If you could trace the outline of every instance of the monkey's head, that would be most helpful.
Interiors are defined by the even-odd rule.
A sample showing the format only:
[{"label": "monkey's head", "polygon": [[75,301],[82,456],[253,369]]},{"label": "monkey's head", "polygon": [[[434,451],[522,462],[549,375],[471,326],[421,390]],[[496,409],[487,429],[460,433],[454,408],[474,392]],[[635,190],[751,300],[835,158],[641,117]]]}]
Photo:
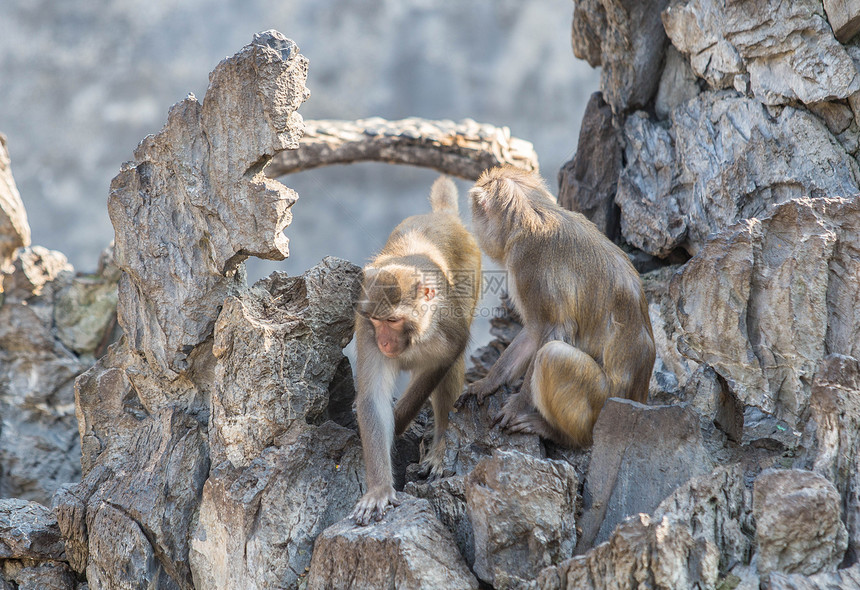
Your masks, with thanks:
[{"label": "monkey's head", "polygon": [[389,358],[396,358],[403,354],[415,340],[425,334],[430,325],[434,308],[433,301],[436,296],[436,288],[422,273],[413,267],[392,265],[379,268],[369,267],[365,269],[361,292],[356,308],[357,313],[370,323],[373,328],[377,345],[381,353]]}]

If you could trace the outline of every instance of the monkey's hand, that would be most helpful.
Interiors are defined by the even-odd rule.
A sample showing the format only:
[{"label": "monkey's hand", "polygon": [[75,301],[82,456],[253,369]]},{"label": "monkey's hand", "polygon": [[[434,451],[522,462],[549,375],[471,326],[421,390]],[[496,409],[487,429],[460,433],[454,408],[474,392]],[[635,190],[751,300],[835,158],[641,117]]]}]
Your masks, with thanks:
[{"label": "monkey's hand", "polygon": [[365,493],[359,501],[350,516],[358,525],[365,526],[372,520],[381,521],[385,513],[389,506],[398,506],[401,502],[396,496],[395,491],[391,485],[374,488]]},{"label": "monkey's hand", "polygon": [[482,404],[485,398],[498,390],[499,386],[491,383],[489,379],[486,377],[469,384],[466,390],[455,403],[457,408],[462,408],[468,398],[474,396],[479,404]]},{"label": "monkey's hand", "polygon": [[528,413],[529,407],[526,396],[521,391],[511,396],[500,411],[494,418],[494,425],[498,425],[502,429],[511,429],[512,425],[516,423],[522,416]]}]

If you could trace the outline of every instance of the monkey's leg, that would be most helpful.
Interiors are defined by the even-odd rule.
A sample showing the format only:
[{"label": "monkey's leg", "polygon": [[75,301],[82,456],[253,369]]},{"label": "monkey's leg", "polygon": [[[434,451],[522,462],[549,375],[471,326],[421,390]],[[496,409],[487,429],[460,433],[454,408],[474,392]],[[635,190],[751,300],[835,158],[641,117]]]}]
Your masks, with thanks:
[{"label": "monkey's leg", "polygon": [[391,470],[391,450],[394,433],[394,418],[391,406],[391,401],[396,371],[392,363],[388,362],[375,348],[375,343],[371,343],[372,351],[369,355],[360,346],[358,360],[358,388],[356,404],[357,416],[360,430],[366,474],[367,491],[358,502],[350,516],[360,525],[365,525],[373,518],[380,520],[388,506],[400,504],[395,495]]},{"label": "monkey's leg", "polygon": [[406,391],[397,401],[394,408],[394,433],[397,437],[403,433],[420,410],[423,405],[446,375],[451,365],[446,362],[442,366],[414,373]]},{"label": "monkey's leg", "polygon": [[487,376],[471,384],[464,395],[456,404],[461,407],[467,395],[475,395],[479,403],[483,402],[484,398],[498,390],[501,386],[516,380],[525,372],[537,349],[537,339],[524,327],[504,351],[490,370]]},{"label": "monkey's leg", "polygon": [[560,341],[546,343],[538,352],[535,359],[535,368],[531,382],[534,405],[550,428],[543,434],[533,419],[518,421],[519,428],[527,428],[531,423],[535,433],[554,439],[553,432],[562,437],[561,442],[581,447],[591,445],[593,426],[610,392],[610,383],[603,369],[592,357],[575,347]]},{"label": "monkey's leg", "polygon": [[434,478],[442,476],[446,447],[446,440],[445,435],[449,420],[449,412],[454,408],[454,403],[461,393],[465,375],[465,361],[462,354],[451,367],[441,382],[434,391],[431,397],[431,402],[434,418],[434,437],[432,446],[422,463],[423,471]]}]

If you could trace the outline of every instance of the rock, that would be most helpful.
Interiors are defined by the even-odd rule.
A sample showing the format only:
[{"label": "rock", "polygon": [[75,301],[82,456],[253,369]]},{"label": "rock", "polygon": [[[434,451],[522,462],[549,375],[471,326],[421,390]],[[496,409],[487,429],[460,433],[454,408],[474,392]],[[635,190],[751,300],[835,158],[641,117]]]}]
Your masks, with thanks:
[{"label": "rock", "polygon": [[[30,246],[30,229],[27,219],[26,212],[11,171],[6,135],[0,134],[0,273],[4,270],[12,259],[16,248]],[[0,280],[0,294],[4,290],[2,280]]]},{"label": "rock", "polygon": [[[668,5],[669,0],[576,0],[574,14],[574,53],[579,57],[587,59],[592,66],[602,66],[600,88],[606,101],[611,107],[614,114],[618,115],[647,106],[657,89],[667,38],[660,17],[661,10]],[[597,44],[600,39],[600,57],[598,62]],[[583,41],[577,41],[578,32],[582,32]]]},{"label": "rock", "polygon": [[411,482],[407,483],[404,489],[406,493],[429,501],[438,519],[446,526],[453,536],[459,551],[471,569],[475,562],[475,543],[473,529],[466,503],[465,476],[452,476],[423,483]]},{"label": "rock", "polygon": [[387,513],[383,520],[364,527],[356,525],[349,519],[343,520],[327,529],[317,538],[307,579],[307,590],[352,587],[356,588],[477,589],[478,585],[462,558],[450,533],[436,518],[428,501],[397,494],[403,504]]},{"label": "rock", "polygon": [[227,351],[218,361],[213,354],[213,327],[226,296],[246,289],[241,262],[249,255],[277,258],[287,254],[284,234],[295,193],[262,175],[263,168],[276,151],[296,146],[303,127],[295,110],[307,96],[305,83],[307,62],[293,43],[274,30],[255,36],[253,43],[215,67],[203,106],[191,97],[173,107],[163,131],[145,139],[112,183],[109,208],[116,235],[115,257],[122,274],[118,294],[118,321],[127,334],[75,383],[84,478],[59,494],[54,507],[76,571],[85,572],[91,589],[133,587],[188,588],[194,586],[189,561],[190,539],[210,467],[209,426],[217,363],[230,363]]},{"label": "rock", "polygon": [[76,581],[73,573],[66,564],[59,562],[41,562],[36,564],[11,560],[2,563],[2,572],[0,572],[0,588],[12,590],[77,590],[81,590],[81,587],[76,585]]},{"label": "rock", "polygon": [[841,562],[847,546],[847,534],[845,526],[840,519],[841,499],[834,485],[813,471],[793,470],[766,470],[755,480],[753,510],[756,521],[757,567],[760,574],[773,571],[808,575],[835,571],[837,566]]},{"label": "rock", "polygon": [[670,290],[678,308],[682,351],[696,361],[712,367],[744,406],[754,406],[799,431],[809,404],[811,383],[820,360],[830,353],[857,355],[860,344],[860,308],[854,295],[860,288],[860,249],[860,199],[798,199],[778,206],[768,217],[740,222],[719,233],[674,277]]},{"label": "rock", "polygon": [[830,573],[817,574],[809,576],[798,574],[786,574],[774,572],[762,576],[761,590],[840,590],[860,587],[860,563],[853,566]]},{"label": "rock", "polygon": [[685,57],[671,45],[666,49],[664,66],[655,100],[655,111],[658,117],[662,119],[667,118],[675,107],[684,103],[699,95],[700,91],[696,77]]},{"label": "rock", "polygon": [[56,520],[50,509],[40,504],[18,499],[0,499],[0,559],[64,560],[64,546]]},{"label": "rock", "polygon": [[360,441],[354,432],[329,422],[317,427],[308,425],[299,420],[246,467],[236,467],[226,460],[213,469],[204,487],[198,522],[191,543],[190,562],[196,589],[267,588],[293,588],[300,581],[310,564],[315,539],[323,530],[349,514],[364,490]]},{"label": "rock", "polygon": [[835,39],[818,0],[795,0],[791,2],[776,0],[757,0],[739,3],[727,3],[716,0],[674,0],[662,15],[665,31],[677,49],[688,56],[694,72],[716,88],[734,88],[742,92],[748,89],[761,102],[772,105],[785,104],[797,101],[808,104],[849,97],[860,89],[860,77],[845,48]]},{"label": "rock", "polygon": [[616,240],[619,236],[619,211],[614,201],[620,171],[622,167],[622,147],[616,130],[612,124],[612,112],[599,93],[593,93],[584,113],[576,154],[573,159],[564,165],[558,175],[559,189],[558,202],[567,209],[581,213],[594,223],[609,239]]},{"label": "rock", "polygon": [[75,416],[73,380],[93,362],[92,357],[80,357],[66,347],[53,331],[58,296],[74,282],[73,269],[61,253],[36,246],[18,250],[7,274],[1,275],[6,298],[0,304],[0,416],[2,420],[0,431],[0,496],[21,498],[49,505],[54,491],[62,484],[80,480],[80,447],[77,423]]},{"label": "rock", "polygon": [[611,588],[621,590],[641,588],[714,588],[718,578],[718,555],[714,546],[697,542],[688,529],[667,519],[657,521],[645,514],[637,514],[620,524],[608,541],[599,545],[585,555],[575,557],[540,571],[536,584],[540,590],[560,590],[584,588]]},{"label": "rock", "polygon": [[855,0],[824,0],[824,9],[834,33],[836,39],[842,43],[846,43],[860,31],[860,4]]},{"label": "rock", "polygon": [[571,556],[576,542],[575,518],[578,479],[574,468],[562,461],[542,460],[514,451],[497,451],[492,456],[481,460],[465,480],[465,492],[467,509],[474,533],[475,549],[474,573],[481,579],[497,588],[516,588],[535,576],[542,568]]},{"label": "rock", "polygon": [[282,232],[291,220],[290,208],[297,198],[296,193],[263,174],[263,168],[277,151],[297,148],[303,127],[296,109],[310,95],[305,87],[307,61],[293,42],[274,30],[256,35],[254,41],[237,54],[222,61],[212,73],[203,105],[191,96],[171,108],[166,126],[157,134],[145,138],[111,184],[108,208],[116,235],[115,258],[124,275],[120,282],[119,321],[129,339],[129,345],[169,378],[187,369],[189,352],[211,334],[213,320],[225,297],[243,287],[244,277],[238,266],[250,255],[279,261],[288,255],[287,239]]},{"label": "rock", "polygon": [[840,355],[829,355],[819,363],[812,385],[810,400],[810,417],[804,433],[804,445],[808,450],[805,456],[799,456],[795,466],[811,470],[822,475],[835,485],[842,499],[844,510],[844,516],[849,536],[846,563],[855,562],[860,554],[860,362],[856,358]]},{"label": "rock", "polygon": [[750,501],[744,485],[743,469],[738,465],[718,468],[714,472],[693,478],[676,490],[655,509],[653,516],[641,513],[623,520],[606,541],[582,555],[544,569],[537,578],[537,587],[546,590],[582,588],[714,588],[719,576],[738,563],[748,563],[752,545],[748,530],[750,526]]},{"label": "rock", "polygon": [[629,243],[653,255],[664,257],[678,246],[695,255],[712,234],[739,220],[767,215],[774,205],[795,198],[845,196],[857,194],[860,171],[856,163],[818,117],[805,110],[785,106],[775,117],[755,100],[724,92],[708,92],[679,105],[671,113],[669,128],[649,120],[643,112],[629,116],[624,127],[627,163],[619,179],[616,201],[620,208],[622,234]]},{"label": "rock", "polygon": [[214,464],[227,458],[236,468],[247,465],[294,421],[320,422],[325,416],[329,400],[329,388],[343,355],[342,349],[352,337],[354,322],[353,306],[361,275],[361,269],[346,261],[330,257],[298,278],[277,272],[259,282],[246,292],[227,297],[215,325],[213,352],[217,360],[210,426],[211,450]]},{"label": "rock", "polygon": [[648,406],[628,400],[611,397],[605,404],[594,427],[594,445],[583,492],[583,514],[579,521],[582,531],[576,550],[579,555],[597,544],[607,540],[616,526],[627,517],[639,513],[650,513],[676,488],[693,477],[712,472],[712,463],[703,445],[698,416],[692,411],[678,406]]}]

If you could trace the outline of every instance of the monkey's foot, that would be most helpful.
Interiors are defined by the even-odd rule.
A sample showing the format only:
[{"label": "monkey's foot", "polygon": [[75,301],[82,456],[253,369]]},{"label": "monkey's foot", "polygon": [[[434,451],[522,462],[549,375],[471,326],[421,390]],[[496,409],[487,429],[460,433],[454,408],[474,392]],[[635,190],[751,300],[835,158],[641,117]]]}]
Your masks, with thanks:
[{"label": "monkey's foot", "polygon": [[468,398],[474,396],[481,405],[486,397],[496,392],[500,388],[490,383],[488,378],[485,377],[468,385],[466,390],[455,403],[456,408],[462,408]]},{"label": "monkey's foot", "polygon": [[534,409],[521,393],[517,393],[508,400],[498,414],[494,418],[494,425],[498,425],[501,429],[508,429],[513,422],[522,416],[527,415]]},{"label": "monkey's foot", "polygon": [[418,475],[426,480],[431,481],[445,477],[444,462],[446,447],[444,441],[440,444],[434,443],[430,451],[421,462]]},{"label": "monkey's foot", "polygon": [[509,433],[524,434],[535,434],[542,438],[553,440],[558,440],[558,433],[545,421],[541,415],[536,412],[526,414],[521,414],[509,422],[506,429]]},{"label": "monkey's foot", "polygon": [[390,485],[372,489],[364,494],[357,504],[350,516],[358,525],[365,526],[372,520],[381,521],[389,506],[398,506],[401,502],[396,496],[395,490]]}]

